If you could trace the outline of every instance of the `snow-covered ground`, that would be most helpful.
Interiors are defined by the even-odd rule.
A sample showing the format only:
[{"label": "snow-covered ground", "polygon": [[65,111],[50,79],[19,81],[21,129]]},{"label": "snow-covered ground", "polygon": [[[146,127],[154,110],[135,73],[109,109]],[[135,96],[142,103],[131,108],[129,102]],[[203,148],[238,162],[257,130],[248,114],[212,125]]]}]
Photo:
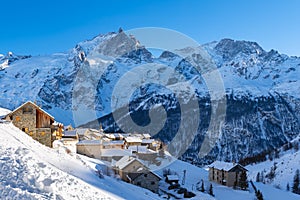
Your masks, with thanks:
[{"label": "snow-covered ground", "polygon": [[63,149],[57,150],[51,149],[40,144],[11,124],[0,124],[0,199],[146,199],[159,199],[158,195],[146,190],[106,176],[104,179],[100,179],[92,168],[76,155],[69,155]]},{"label": "snow-covered ground", "polygon": [[[251,200],[255,199],[255,194],[253,188],[249,187],[249,191],[234,190],[231,188],[214,183],[208,181],[208,172],[206,169],[200,168],[185,162],[177,160],[177,161],[173,162],[170,166],[166,167],[178,173],[180,177],[180,185],[182,182],[183,174],[183,170],[187,170],[186,175],[186,179],[185,184],[181,187],[184,187],[193,192],[197,194],[197,199],[206,199],[229,200]],[[257,188],[262,192],[265,200],[279,200],[283,199],[294,200],[299,200],[300,196],[284,190],[277,189],[271,185],[259,183],[254,183]],[[206,190],[208,190],[209,184],[212,183],[215,196],[214,198],[206,194],[199,192],[195,189],[196,185],[202,178],[204,181],[204,185]],[[163,170],[156,172],[162,176]]]},{"label": "snow-covered ground", "polygon": [[[291,188],[293,184],[293,178],[297,169],[299,169],[300,171],[300,151],[295,151],[294,149],[290,149],[290,150],[280,153],[284,153],[279,157],[281,158],[276,158],[272,161],[268,160],[267,161],[256,164],[246,166],[248,170],[249,168],[249,178],[253,180],[254,182],[256,179],[257,173],[261,173],[262,171],[264,175],[265,175],[270,172],[271,168],[273,167],[275,162],[276,167],[274,180],[271,180],[265,179],[266,182],[272,185],[280,188],[284,190],[286,189],[287,184],[289,184]],[[300,196],[298,196],[299,198],[300,200]]]},{"label": "snow-covered ground", "polygon": [[[0,199],[131,199],[161,199],[158,195],[147,190],[124,182],[115,178],[107,176],[103,178],[99,178],[96,172],[100,165],[105,165],[102,161],[75,154],[71,155],[67,153],[64,148],[56,149],[49,148],[35,141],[10,123],[0,123]],[[208,180],[208,171],[185,162],[176,160],[164,168],[170,169],[178,173],[180,180],[180,184],[182,184],[183,170],[186,170],[186,180],[183,186],[197,195],[194,199],[203,199],[211,200],[215,199],[230,200],[253,200],[255,195],[253,190],[247,191],[234,190],[230,188],[213,183],[214,197],[196,190],[197,183],[203,178],[206,190],[210,183]],[[261,190],[266,200],[283,199],[295,200],[299,199],[299,195],[277,189],[273,186],[267,184],[255,183],[256,187]],[[285,155],[290,159],[282,157],[286,165],[285,169],[278,164],[278,170],[289,170],[290,166],[299,167],[299,152],[295,153]],[[256,170],[270,167],[265,163],[254,166],[248,166],[251,180],[256,174]],[[286,184],[285,177],[279,175],[276,179],[281,180]],[[155,172],[162,176],[163,174],[163,168]],[[7,110],[1,109],[0,115],[7,114]]]}]

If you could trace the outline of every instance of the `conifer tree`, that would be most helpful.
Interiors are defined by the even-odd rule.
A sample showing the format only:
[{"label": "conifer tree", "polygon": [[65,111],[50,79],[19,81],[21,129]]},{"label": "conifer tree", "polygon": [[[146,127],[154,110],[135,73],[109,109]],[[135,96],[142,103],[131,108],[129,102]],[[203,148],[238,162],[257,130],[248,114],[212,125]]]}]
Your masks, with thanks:
[{"label": "conifer tree", "polygon": [[299,168],[298,170],[297,168],[296,173],[294,177],[294,180],[292,190],[293,193],[300,194],[299,183],[300,180],[298,179],[300,179],[299,174]]},{"label": "conifer tree", "polygon": [[256,178],[256,182],[260,182],[260,172],[258,172]]},{"label": "conifer tree", "polygon": [[248,184],[246,171],[242,171],[240,176],[239,183],[240,183],[240,187],[242,190],[246,190],[248,188]]},{"label": "conifer tree", "polygon": [[202,184],[201,182],[201,186],[200,191],[203,192],[205,191],[204,186],[204,182],[205,181],[201,180]]},{"label": "conifer tree", "polygon": [[213,187],[211,183],[209,189],[209,194],[212,196],[214,196],[213,189]]},{"label": "conifer tree", "polygon": [[255,192],[257,200],[263,200],[263,196],[260,190],[257,190],[256,194]]}]

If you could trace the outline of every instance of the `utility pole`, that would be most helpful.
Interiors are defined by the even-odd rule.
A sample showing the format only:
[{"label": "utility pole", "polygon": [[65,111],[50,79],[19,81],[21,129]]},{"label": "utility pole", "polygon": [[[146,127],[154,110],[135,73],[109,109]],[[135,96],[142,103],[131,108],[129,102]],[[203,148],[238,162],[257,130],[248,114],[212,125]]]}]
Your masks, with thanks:
[{"label": "utility pole", "polygon": [[185,183],[186,175],[186,170],[183,170],[184,176],[183,174],[182,185],[186,184]]}]

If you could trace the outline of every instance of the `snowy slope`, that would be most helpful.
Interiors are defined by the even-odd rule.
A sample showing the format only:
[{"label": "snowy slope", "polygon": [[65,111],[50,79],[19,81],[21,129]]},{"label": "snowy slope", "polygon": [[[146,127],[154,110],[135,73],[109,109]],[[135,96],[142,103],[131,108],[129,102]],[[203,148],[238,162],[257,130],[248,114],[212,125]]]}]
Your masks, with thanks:
[{"label": "snowy slope", "polygon": [[[37,142],[15,127],[11,124],[6,124],[0,123],[0,198],[3,199],[98,199],[128,199],[132,200],[137,199],[161,199],[156,194],[144,189],[107,176],[101,179],[94,173],[98,164],[103,165],[102,161],[81,156],[67,154],[63,148],[57,150],[46,147]],[[179,160],[176,160],[164,168],[169,169],[178,173],[180,178],[180,183],[182,182],[183,174],[183,170],[187,170],[184,187],[197,194],[197,198],[210,200],[216,199],[225,200],[241,200],[239,199],[252,200],[254,196],[253,190],[247,191],[234,190],[230,188],[213,183],[215,197],[212,197],[207,194],[195,190],[197,183],[203,178],[206,187],[210,184],[207,170],[200,168]],[[266,200],[274,200],[284,198],[291,200],[298,199],[300,196],[281,190],[279,190],[270,185],[264,185],[257,183],[256,185],[263,193]],[[163,169],[157,171],[158,175],[163,175]],[[1,109],[0,115],[5,114],[1,111],[7,112],[7,110]]]},{"label": "snowy slope", "polygon": [[[206,199],[211,200],[209,199],[226,200],[251,200],[255,199],[254,191],[250,186],[249,191],[234,190],[231,188],[217,184],[213,182],[208,182],[208,172],[206,169],[200,168],[185,162],[178,160],[167,167],[166,168],[178,173],[180,180],[180,184],[182,183],[183,175],[183,170],[187,170],[186,175],[186,179],[185,184],[181,186],[184,187],[196,193],[201,195],[202,199]],[[279,200],[283,199],[294,200],[298,200],[300,196],[293,193],[278,189],[270,185],[266,185],[259,183],[254,183],[257,188],[262,191],[265,200]],[[204,181],[204,185],[206,190],[210,183],[212,183],[215,196],[214,198],[208,195],[195,190],[196,185],[202,178]],[[158,174],[162,175],[164,170],[159,170]]]},{"label": "snowy slope", "polygon": [[0,124],[0,195],[1,199],[9,198],[26,199],[100,199],[156,199],[160,199],[157,195],[147,190],[119,181],[110,177],[105,177],[103,180],[96,176],[95,171],[82,161],[79,157],[66,154],[63,149],[57,150],[48,148],[33,140],[11,124]]},{"label": "snowy slope", "polygon": [[[249,174],[249,178],[255,181],[256,179],[257,173],[262,173],[262,171],[265,177],[269,172],[270,172],[272,167],[276,165],[275,175],[274,179],[270,180],[271,179],[264,178],[264,181],[267,183],[285,190],[288,183],[289,184],[291,188],[293,184],[293,180],[296,170],[299,169],[300,171],[300,150],[296,151],[297,150],[293,149],[293,148],[287,151],[281,151],[279,154],[280,158],[275,158],[272,161],[268,160],[264,162],[258,163],[259,164],[248,165],[247,168],[250,172]],[[297,139],[293,141],[297,144],[298,144],[300,140],[298,139]]]}]

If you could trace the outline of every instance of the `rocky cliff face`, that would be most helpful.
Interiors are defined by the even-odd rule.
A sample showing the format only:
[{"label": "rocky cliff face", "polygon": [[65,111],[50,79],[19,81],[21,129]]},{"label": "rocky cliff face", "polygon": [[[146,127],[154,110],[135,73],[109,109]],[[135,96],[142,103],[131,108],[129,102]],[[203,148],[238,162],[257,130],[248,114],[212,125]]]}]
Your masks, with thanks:
[{"label": "rocky cliff face", "polygon": [[[70,123],[98,128],[99,120],[107,131],[119,131],[112,114],[111,102],[127,116],[125,97],[121,95],[114,95],[113,91],[124,75],[132,74],[132,78],[143,75],[141,85],[130,85],[136,88],[128,100],[130,115],[134,122],[140,126],[146,126],[151,123],[149,112],[154,109],[157,115],[164,115],[157,105],[162,106],[166,111],[167,119],[162,129],[154,136],[169,144],[179,129],[182,115],[194,111],[187,109],[183,111],[179,108],[183,107],[174,92],[187,97],[182,104],[187,104],[194,99],[198,102],[200,113],[189,121],[199,121],[198,129],[192,139],[191,144],[181,158],[199,164],[204,164],[216,159],[231,161],[257,154],[263,151],[278,147],[294,138],[299,134],[300,100],[299,90],[300,58],[283,55],[274,50],[268,52],[264,50],[255,42],[239,41],[224,39],[218,42],[213,42],[202,46],[207,52],[217,67],[223,81],[226,94],[226,115],[221,130],[214,130],[220,132],[220,136],[215,143],[210,144],[212,151],[202,159],[198,154],[209,126],[212,113],[212,100],[204,79],[191,63],[191,59],[195,62],[201,62],[201,55],[196,54],[192,48],[186,48],[184,52],[191,52],[185,57],[181,57],[172,52],[165,51],[158,57],[154,57],[148,49],[140,45],[137,39],[122,32],[117,33],[108,33],[80,43],[74,48],[65,53],[55,54],[48,56],[25,57],[7,64],[0,73],[0,91],[2,95],[0,99],[0,106],[12,109],[27,100],[35,100],[59,120],[66,124]],[[187,91],[181,90],[182,77],[176,75],[164,78],[168,66],[181,75],[195,88],[195,95],[190,99]],[[159,72],[155,77],[151,72],[147,73],[133,70],[144,65],[150,65]],[[189,136],[189,123],[185,125],[182,140]],[[147,83],[147,80],[164,80],[164,85]],[[127,86],[123,85],[125,90]]]}]

